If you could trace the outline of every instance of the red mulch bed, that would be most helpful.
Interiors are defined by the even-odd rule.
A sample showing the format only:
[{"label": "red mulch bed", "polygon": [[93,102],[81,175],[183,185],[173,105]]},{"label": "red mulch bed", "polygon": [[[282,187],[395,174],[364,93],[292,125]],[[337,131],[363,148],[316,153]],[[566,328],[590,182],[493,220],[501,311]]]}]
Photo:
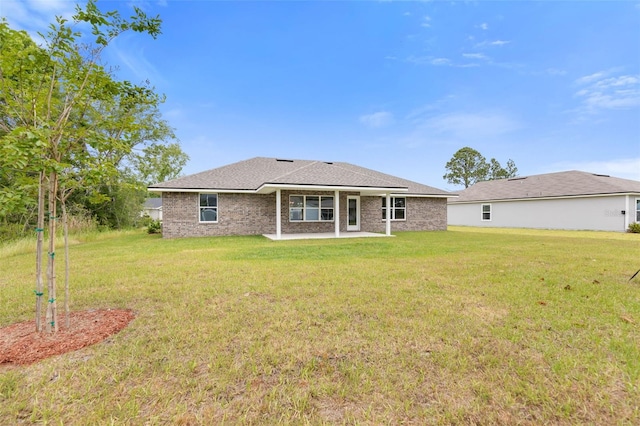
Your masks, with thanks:
[{"label": "red mulch bed", "polygon": [[131,310],[115,309],[102,309],[98,310],[90,310],[70,313],[70,328],[64,327],[65,317],[64,313],[58,315],[58,320],[61,325],[57,333],[35,332],[35,320],[10,325],[6,327],[0,328],[0,366],[15,365],[28,365],[49,357],[66,353],[100,342],[123,329],[134,319],[135,315]]}]

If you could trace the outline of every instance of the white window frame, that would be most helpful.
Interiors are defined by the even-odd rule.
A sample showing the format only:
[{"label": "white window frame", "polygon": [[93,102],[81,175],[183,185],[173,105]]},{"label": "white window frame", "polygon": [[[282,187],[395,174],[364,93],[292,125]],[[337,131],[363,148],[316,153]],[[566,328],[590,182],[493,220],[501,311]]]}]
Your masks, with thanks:
[{"label": "white window frame", "polygon": [[635,210],[634,208],[635,214],[635,222],[640,223],[640,198],[636,198],[635,201]]},{"label": "white window frame", "polygon": [[[198,215],[199,223],[218,223],[219,219],[219,197],[218,193],[198,193],[198,202],[197,200],[198,208]],[[201,195],[216,195],[216,203],[215,207],[213,206],[201,206]],[[202,220],[202,212],[206,209],[211,209],[215,211],[216,215],[216,220],[213,221],[209,220]]]},{"label": "white window frame", "polygon": [[[390,197],[390,201],[391,205],[390,209],[391,217],[391,221],[407,221],[407,197]],[[382,220],[385,221],[386,219],[386,197],[382,197]],[[396,199],[404,199],[404,207],[395,207]],[[397,214],[396,211],[404,211],[404,217],[399,219],[396,218]]]},{"label": "white window frame", "polygon": [[[313,195],[289,194],[289,222],[297,223],[304,222],[324,222],[331,223],[335,221],[335,199],[334,195]],[[307,197],[318,197],[318,208],[309,208],[307,205]],[[292,197],[302,197],[302,207],[292,207]],[[308,212],[311,210],[317,210],[318,214],[318,219],[308,219]],[[302,219],[292,219],[292,213],[293,209],[302,212]],[[323,219],[322,210],[331,210],[331,219]],[[323,199],[332,199],[332,207],[323,207],[322,204]]]},{"label": "white window frame", "polygon": [[[488,203],[484,203],[486,204],[481,204],[481,221],[488,221],[488,222],[492,221],[492,204]],[[489,211],[485,211],[485,206],[487,206]],[[488,214],[488,218],[485,219],[485,213]]]}]

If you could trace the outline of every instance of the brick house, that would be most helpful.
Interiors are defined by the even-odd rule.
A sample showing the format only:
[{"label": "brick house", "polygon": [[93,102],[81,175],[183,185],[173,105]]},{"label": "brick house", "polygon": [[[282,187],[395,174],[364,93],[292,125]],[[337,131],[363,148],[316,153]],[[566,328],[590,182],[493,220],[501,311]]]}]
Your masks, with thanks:
[{"label": "brick house", "polygon": [[391,236],[391,230],[447,230],[447,198],[455,195],[442,190],[347,163],[257,157],[247,160],[150,186],[148,190],[162,193],[163,207],[163,234],[164,238],[234,235],[270,235],[275,239],[281,239],[283,235],[321,233],[339,237],[352,232],[384,233]]}]

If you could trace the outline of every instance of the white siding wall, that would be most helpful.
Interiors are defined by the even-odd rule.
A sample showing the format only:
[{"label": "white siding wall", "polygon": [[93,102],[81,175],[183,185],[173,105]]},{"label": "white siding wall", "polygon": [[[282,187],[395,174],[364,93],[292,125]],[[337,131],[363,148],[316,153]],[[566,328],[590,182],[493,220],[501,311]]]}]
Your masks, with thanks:
[{"label": "white siding wall", "polygon": [[[503,227],[582,230],[620,231],[626,231],[625,217],[620,211],[625,210],[627,215],[631,215],[627,220],[631,222],[635,221],[635,197],[629,197],[630,201],[626,206],[627,196],[608,196],[604,197],[592,197],[564,199],[490,202],[467,204],[457,204],[453,203],[448,205],[448,224],[485,227]],[[482,204],[491,204],[491,221],[482,221],[481,208]]]},{"label": "white siding wall", "polygon": [[149,215],[151,219],[155,220],[159,220],[162,221],[162,210],[160,209],[145,209],[144,212],[145,213]]}]

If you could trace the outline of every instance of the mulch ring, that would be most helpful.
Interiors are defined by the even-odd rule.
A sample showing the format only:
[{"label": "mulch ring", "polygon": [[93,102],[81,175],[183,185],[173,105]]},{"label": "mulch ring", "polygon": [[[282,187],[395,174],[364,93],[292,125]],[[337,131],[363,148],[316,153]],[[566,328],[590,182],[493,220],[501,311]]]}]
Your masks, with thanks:
[{"label": "mulch ring", "polygon": [[[65,327],[65,313],[58,314],[59,329],[58,333],[48,333],[44,331],[40,333],[35,331],[35,320],[27,321],[0,328],[0,367],[11,365],[26,365],[34,363],[49,357],[74,351],[98,343],[125,328],[135,317],[133,311],[122,309],[98,309],[70,313],[70,328]],[[43,319],[42,324],[46,324]]]}]

